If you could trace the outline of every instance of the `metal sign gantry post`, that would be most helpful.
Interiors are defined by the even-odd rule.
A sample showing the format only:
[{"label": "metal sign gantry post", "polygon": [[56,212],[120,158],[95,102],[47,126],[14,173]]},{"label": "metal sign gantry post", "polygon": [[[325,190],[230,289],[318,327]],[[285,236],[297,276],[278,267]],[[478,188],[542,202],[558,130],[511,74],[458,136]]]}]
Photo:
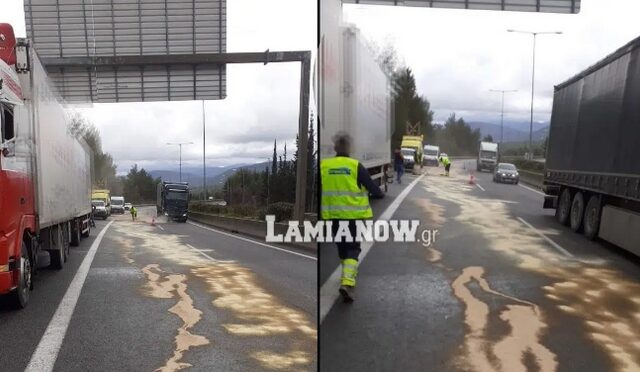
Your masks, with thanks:
[{"label": "metal sign gantry post", "polygon": [[280,51],[272,52],[268,50],[264,52],[232,53],[187,54],[148,56],[107,56],[83,57],[43,58],[43,63],[48,70],[54,71],[66,68],[113,67],[134,67],[156,65],[164,66],[169,65],[192,65],[246,63],[261,63],[265,64],[283,62],[300,62],[301,68],[299,120],[298,153],[296,176],[296,197],[294,209],[294,219],[300,221],[304,219],[306,200],[307,160],[309,155],[307,151],[309,116],[311,51]]}]

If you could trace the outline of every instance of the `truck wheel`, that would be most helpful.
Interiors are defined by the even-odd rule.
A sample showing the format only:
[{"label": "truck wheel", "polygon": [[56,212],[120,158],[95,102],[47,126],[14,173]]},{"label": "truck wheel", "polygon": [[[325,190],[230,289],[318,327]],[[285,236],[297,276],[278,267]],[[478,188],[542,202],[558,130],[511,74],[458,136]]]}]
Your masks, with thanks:
[{"label": "truck wheel", "polygon": [[26,245],[23,240],[21,247],[20,272],[19,280],[17,288],[11,294],[11,303],[16,308],[21,309],[26,307],[30,296],[30,291],[32,287],[32,267],[29,257]]},{"label": "truck wheel", "polygon": [[51,250],[49,251],[50,257],[50,266],[57,270],[61,270],[64,266],[65,259],[64,258],[64,252],[61,248],[60,250]]},{"label": "truck wheel", "polygon": [[72,226],[71,233],[71,240],[70,242],[71,246],[79,246],[81,238],[81,223],[79,219],[75,219]]},{"label": "truck wheel", "polygon": [[556,217],[559,222],[564,225],[568,225],[571,207],[571,194],[570,189],[566,188],[562,192],[559,199],[558,204],[556,211]]},{"label": "truck wheel", "polygon": [[599,196],[593,195],[595,196],[591,196],[587,204],[584,215],[583,230],[584,234],[588,239],[592,240],[596,239],[599,230],[599,226],[601,214],[601,200]]},{"label": "truck wheel", "polygon": [[572,202],[570,216],[570,226],[573,231],[577,232],[581,230],[584,217],[585,205],[584,197],[582,192],[577,192],[574,197]]}]

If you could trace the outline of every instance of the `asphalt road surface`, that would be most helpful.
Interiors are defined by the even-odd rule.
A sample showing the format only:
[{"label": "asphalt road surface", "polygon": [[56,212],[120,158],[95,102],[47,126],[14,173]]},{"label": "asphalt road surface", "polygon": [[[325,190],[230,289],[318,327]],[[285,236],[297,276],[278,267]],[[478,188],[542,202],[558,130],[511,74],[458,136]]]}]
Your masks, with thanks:
[{"label": "asphalt road surface", "polygon": [[[557,223],[551,210],[542,209],[543,195],[526,185],[494,184],[490,173],[476,173],[474,161],[455,161],[450,178],[439,175],[443,168],[428,168],[425,176],[405,176],[402,185],[392,184],[387,197],[372,205],[377,218],[385,211],[395,219],[419,219],[418,238],[423,230],[437,230],[435,241],[374,243],[361,263],[354,303],[346,304],[336,297],[337,283],[332,275],[338,267],[336,247],[327,243],[320,247],[320,371],[639,371],[640,371],[640,260],[603,241],[593,242]],[[416,181],[400,204],[396,198],[412,181]],[[476,185],[469,184],[470,172],[476,176]]]},{"label": "asphalt road surface", "polygon": [[[174,371],[186,368],[193,371],[317,370],[317,294],[316,258],[308,252],[272,246],[190,223],[168,222],[163,216],[152,226],[155,207],[140,208],[138,221],[133,222],[129,215],[113,216],[106,221],[98,221],[89,239],[84,239],[79,247],[72,247],[69,261],[62,271],[42,269],[37,277],[29,306],[22,311],[11,310],[5,298],[0,300],[0,371],[23,371],[28,366],[34,371]],[[106,230],[102,240],[93,246],[99,232]]]}]

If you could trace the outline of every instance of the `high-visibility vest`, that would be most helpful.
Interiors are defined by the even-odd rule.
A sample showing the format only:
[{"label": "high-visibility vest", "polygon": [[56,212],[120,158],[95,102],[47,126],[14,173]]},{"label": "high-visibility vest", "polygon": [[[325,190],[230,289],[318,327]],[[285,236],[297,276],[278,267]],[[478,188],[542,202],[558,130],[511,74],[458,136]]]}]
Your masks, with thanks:
[{"label": "high-visibility vest", "polygon": [[365,219],[373,217],[373,213],[369,203],[368,191],[363,187],[359,187],[357,178],[359,162],[348,157],[334,157],[321,160],[320,166],[321,170],[321,219]]},{"label": "high-visibility vest", "polygon": [[445,166],[451,163],[450,162],[450,161],[448,157],[442,157],[442,162],[444,166],[445,164]]}]

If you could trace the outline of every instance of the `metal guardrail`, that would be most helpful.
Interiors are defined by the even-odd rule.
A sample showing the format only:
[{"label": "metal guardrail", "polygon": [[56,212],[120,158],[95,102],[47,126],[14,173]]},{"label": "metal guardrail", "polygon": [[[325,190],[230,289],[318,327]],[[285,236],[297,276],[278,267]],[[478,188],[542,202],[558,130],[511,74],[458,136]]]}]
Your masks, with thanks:
[{"label": "metal guardrail", "polygon": [[[206,213],[189,211],[188,216],[190,220],[221,229],[254,237],[260,239],[265,239],[267,230],[267,225],[265,221],[253,219],[215,215]],[[317,252],[317,243],[282,243],[314,252]],[[286,235],[288,228],[288,223],[274,223],[274,233]]]}]

